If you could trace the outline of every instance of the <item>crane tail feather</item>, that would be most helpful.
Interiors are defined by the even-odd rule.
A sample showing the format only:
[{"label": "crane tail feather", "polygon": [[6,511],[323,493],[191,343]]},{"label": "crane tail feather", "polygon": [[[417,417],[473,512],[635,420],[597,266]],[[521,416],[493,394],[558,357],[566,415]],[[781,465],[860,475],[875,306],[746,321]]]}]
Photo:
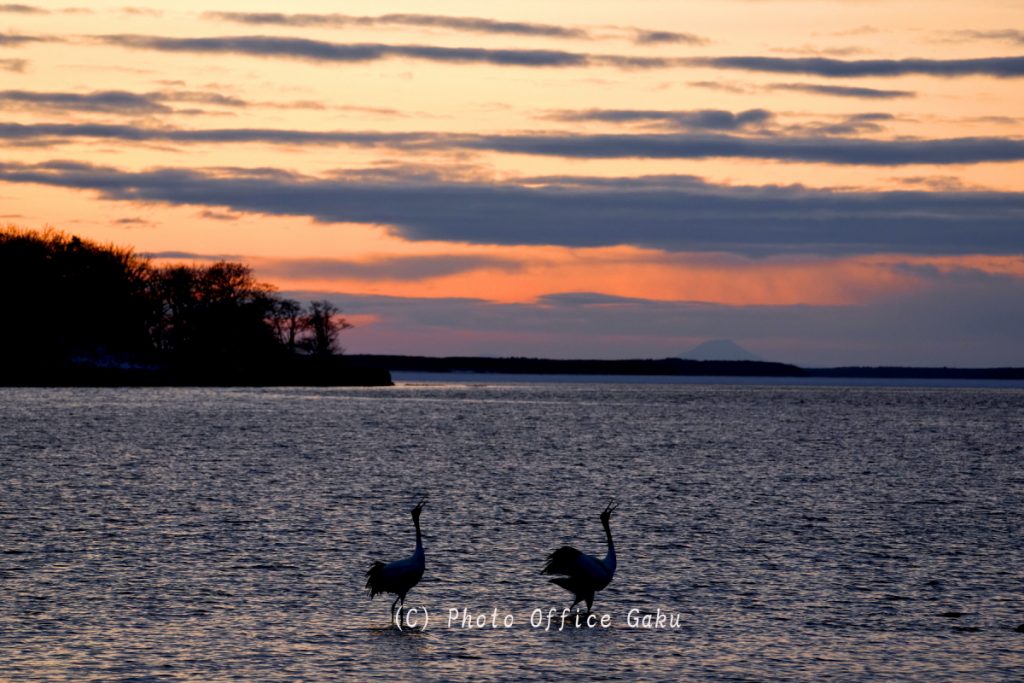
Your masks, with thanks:
[{"label": "crane tail feather", "polygon": [[367,579],[366,584],[371,600],[375,595],[387,592],[384,586],[383,570],[385,566],[384,562],[376,561],[366,573]]}]

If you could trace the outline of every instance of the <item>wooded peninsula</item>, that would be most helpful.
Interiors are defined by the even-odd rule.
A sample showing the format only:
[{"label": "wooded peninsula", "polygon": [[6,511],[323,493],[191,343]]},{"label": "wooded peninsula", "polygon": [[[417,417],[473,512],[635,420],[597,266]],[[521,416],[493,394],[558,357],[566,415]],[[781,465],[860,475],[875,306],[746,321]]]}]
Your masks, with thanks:
[{"label": "wooded peninsula", "polygon": [[249,266],[224,260],[207,265],[158,265],[128,248],[100,244],[55,230],[29,231],[10,227],[0,230],[0,287],[7,299],[4,330],[0,337],[0,385],[390,385],[388,370],[353,367],[340,352],[337,336],[350,326],[331,301],[314,301],[305,305],[277,294],[271,285],[256,281]]}]

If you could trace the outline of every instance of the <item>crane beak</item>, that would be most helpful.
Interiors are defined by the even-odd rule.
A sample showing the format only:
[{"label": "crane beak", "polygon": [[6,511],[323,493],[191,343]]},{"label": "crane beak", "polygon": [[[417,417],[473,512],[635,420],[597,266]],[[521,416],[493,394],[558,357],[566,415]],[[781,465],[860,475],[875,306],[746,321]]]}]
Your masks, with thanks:
[{"label": "crane beak", "polygon": [[618,504],[614,501],[608,502],[608,504],[602,514],[602,515],[606,515],[610,516],[612,512],[613,512],[618,508]]}]

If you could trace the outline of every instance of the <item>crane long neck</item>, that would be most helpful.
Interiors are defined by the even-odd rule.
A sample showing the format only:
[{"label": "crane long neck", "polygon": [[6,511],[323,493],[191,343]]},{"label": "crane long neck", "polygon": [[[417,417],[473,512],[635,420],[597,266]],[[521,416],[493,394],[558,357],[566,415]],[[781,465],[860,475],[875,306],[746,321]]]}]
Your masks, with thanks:
[{"label": "crane long neck", "polygon": [[605,561],[606,564],[614,571],[616,564],[616,555],[611,531],[609,522],[604,522],[603,524],[606,534],[608,548],[608,552]]},{"label": "crane long neck", "polygon": [[414,522],[416,533],[416,546],[415,550],[416,554],[422,555],[424,551],[423,550],[422,537],[419,520],[418,518],[414,518]]}]

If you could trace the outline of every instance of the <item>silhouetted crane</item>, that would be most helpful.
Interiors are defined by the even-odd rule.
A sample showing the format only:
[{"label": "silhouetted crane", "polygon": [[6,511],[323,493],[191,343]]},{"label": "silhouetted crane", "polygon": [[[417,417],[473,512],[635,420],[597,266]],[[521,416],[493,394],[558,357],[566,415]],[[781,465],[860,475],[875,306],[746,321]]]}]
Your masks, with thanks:
[{"label": "silhouetted crane", "polygon": [[562,575],[549,580],[574,594],[574,600],[569,610],[581,601],[585,601],[588,613],[590,613],[595,593],[603,589],[612,581],[616,568],[616,556],[610,529],[610,515],[618,507],[610,502],[600,516],[607,537],[608,551],[606,557],[602,560],[569,546],[563,546],[549,555],[542,573],[552,575]]},{"label": "silhouetted crane", "polygon": [[397,610],[400,616],[406,594],[421,580],[425,567],[425,556],[422,541],[419,518],[426,499],[422,499],[411,511],[416,533],[416,544],[414,552],[410,557],[385,564],[379,561],[375,562],[367,572],[366,587],[369,591],[371,599],[378,594],[389,593],[398,595],[391,608],[391,619],[394,623],[396,606],[401,605]]}]

